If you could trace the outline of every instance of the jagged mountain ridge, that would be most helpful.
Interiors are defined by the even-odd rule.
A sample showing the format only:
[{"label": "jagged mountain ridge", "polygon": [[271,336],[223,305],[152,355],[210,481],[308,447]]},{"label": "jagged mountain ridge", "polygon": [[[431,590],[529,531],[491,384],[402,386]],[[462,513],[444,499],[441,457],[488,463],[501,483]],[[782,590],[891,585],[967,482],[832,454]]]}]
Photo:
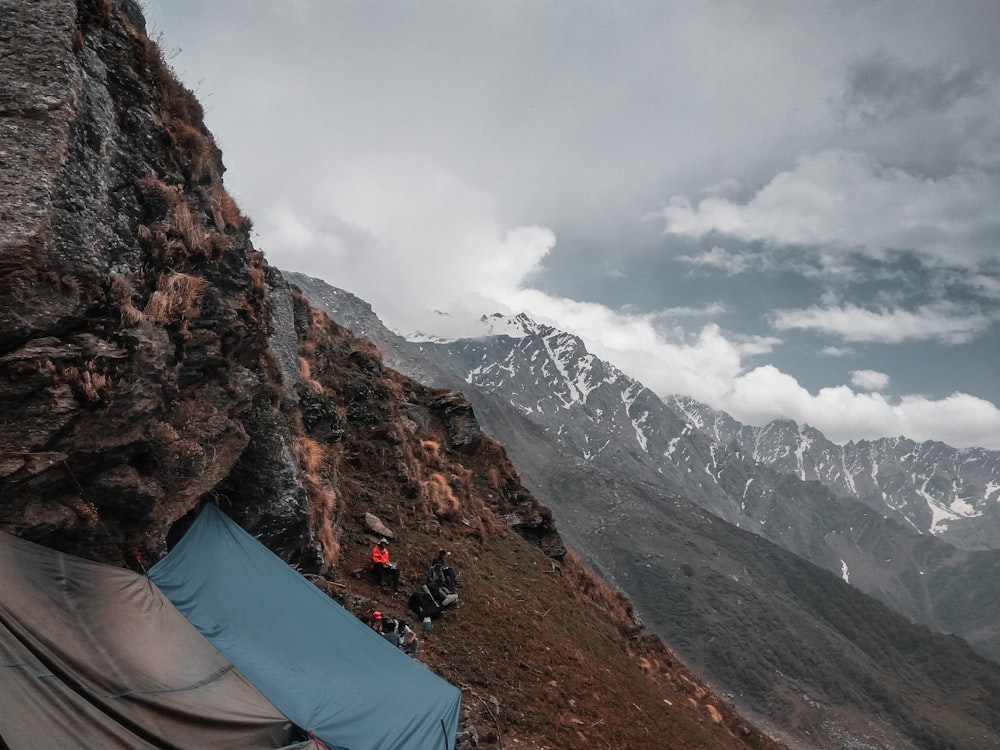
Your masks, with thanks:
[{"label": "jagged mountain ridge", "polygon": [[935,440],[919,443],[902,437],[834,444],[816,429],[787,420],[774,421],[761,427],[746,426],[725,413],[686,397],[677,396],[666,399],[666,403],[691,424],[711,434],[720,444],[735,441],[756,461],[804,480],[818,480],[839,496],[855,497],[875,509],[904,521],[921,533],[930,533],[963,549],[1000,549],[1000,452],[979,448],[955,449]]},{"label": "jagged mountain ridge", "polygon": [[[755,462],[806,481],[818,481],[838,496],[859,499],[879,512],[900,519],[920,533],[935,535],[962,549],[1000,549],[1000,452],[981,448],[955,449],[934,440],[920,443],[902,437],[835,444],[816,429],[787,420],[776,420],[759,428],[746,425],[687,396],[661,398],[663,404],[689,427],[703,431],[720,447],[734,443]],[[485,336],[519,340],[512,348],[528,349],[527,341],[537,342],[520,363],[530,361],[541,378],[534,385],[551,386],[555,401],[545,404],[571,410],[576,405],[587,405],[603,384],[617,386],[641,451],[653,454],[649,442],[658,431],[669,441],[684,431],[641,398],[644,386],[588,352],[579,338],[532,320],[526,315],[506,316],[498,314],[482,317]],[[478,352],[466,352],[475,345],[468,341],[424,342],[446,347],[467,366],[466,381],[492,391],[498,379],[519,372],[511,358],[471,365]],[[588,460],[610,445],[589,446],[585,434],[582,441],[574,436],[566,441]],[[511,404],[527,413],[546,409],[541,403],[525,404],[524,393],[511,393]],[[676,456],[669,448],[661,454],[675,464],[688,460],[683,454]],[[603,406],[591,408],[600,419],[605,412]],[[639,407],[633,408],[633,399],[640,399]]]},{"label": "jagged mountain ridge", "polygon": [[[419,342],[418,347],[433,361],[481,389],[501,396],[577,455],[608,468],[619,469],[683,495],[731,523],[753,530],[771,541],[838,574],[913,619],[941,631],[964,634],[984,653],[1000,659],[998,632],[985,635],[983,627],[996,613],[983,594],[990,581],[975,572],[1000,560],[997,550],[970,552],[956,550],[927,533],[917,539],[907,528],[849,494],[835,494],[824,483],[784,471],[781,462],[760,462],[735,439],[717,440],[689,418],[683,420],[649,389],[588,353],[580,339],[522,316],[514,319],[493,316],[482,319],[486,329],[499,327],[504,333],[447,342]],[[807,454],[803,441],[787,440],[772,451],[772,455]],[[832,445],[815,431],[807,431],[816,450]],[[900,445],[895,441],[881,441],[880,445]]]}]

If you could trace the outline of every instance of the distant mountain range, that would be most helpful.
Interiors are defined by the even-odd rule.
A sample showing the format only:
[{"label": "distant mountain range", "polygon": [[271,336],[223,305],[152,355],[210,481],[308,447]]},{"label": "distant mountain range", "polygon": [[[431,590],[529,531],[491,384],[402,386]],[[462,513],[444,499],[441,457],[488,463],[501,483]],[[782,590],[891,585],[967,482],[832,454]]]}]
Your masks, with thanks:
[{"label": "distant mountain range", "polygon": [[815,429],[787,420],[774,421],[762,427],[751,427],[690,398],[677,396],[666,400],[667,405],[690,424],[708,433],[719,444],[735,443],[755,461],[806,481],[817,480],[839,496],[856,498],[885,515],[899,519],[921,533],[929,533],[962,549],[1000,549],[1000,452],[981,448],[955,449],[941,442],[917,443],[902,436],[836,445]]},{"label": "distant mountain range", "polygon": [[[594,530],[595,517],[581,519],[582,528],[570,522],[575,513],[572,499],[550,491],[549,469],[537,461],[534,431],[557,444],[561,453],[581,463],[622,475],[687,499],[729,523],[749,531],[829,571],[919,623],[938,631],[962,635],[981,653],[1000,662],[1000,507],[1000,452],[977,449],[956,450],[939,443],[918,444],[901,437],[837,446],[817,431],[785,420],[754,428],[684,396],[663,399],[610,364],[589,353],[580,338],[532,320],[527,316],[483,316],[481,337],[444,341],[425,336],[403,337],[386,329],[366,301],[301,274],[284,274],[333,319],[378,344],[388,365],[429,384],[461,390],[473,403],[484,429],[502,442],[534,489],[559,514],[562,533],[580,543]],[[629,522],[640,527],[647,513],[638,509]],[[615,566],[595,560],[609,574]]]}]

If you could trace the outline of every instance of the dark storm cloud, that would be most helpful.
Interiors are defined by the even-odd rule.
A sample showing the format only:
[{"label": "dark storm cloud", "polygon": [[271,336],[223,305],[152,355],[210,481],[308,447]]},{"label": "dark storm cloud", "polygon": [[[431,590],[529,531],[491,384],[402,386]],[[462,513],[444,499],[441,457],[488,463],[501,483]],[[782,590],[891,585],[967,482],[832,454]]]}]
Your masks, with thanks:
[{"label": "dark storm cloud", "polygon": [[976,67],[938,61],[924,66],[908,66],[879,51],[849,65],[843,105],[848,116],[867,121],[890,120],[927,112],[941,113],[963,98],[979,96],[987,91],[983,72]]}]

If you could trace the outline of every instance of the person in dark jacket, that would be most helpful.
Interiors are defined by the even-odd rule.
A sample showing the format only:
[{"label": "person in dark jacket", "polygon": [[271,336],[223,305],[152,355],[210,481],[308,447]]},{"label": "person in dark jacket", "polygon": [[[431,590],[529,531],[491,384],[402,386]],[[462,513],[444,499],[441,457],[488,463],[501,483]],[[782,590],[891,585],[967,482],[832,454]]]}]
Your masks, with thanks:
[{"label": "person in dark jacket", "polygon": [[427,581],[428,585],[443,585],[450,589],[454,590],[458,586],[457,577],[453,568],[447,565],[446,557],[449,554],[442,548],[432,562],[427,574]]},{"label": "person in dark jacket", "polygon": [[399,623],[388,618],[383,617],[383,621],[382,636],[394,646],[399,647],[402,635],[398,630]]}]

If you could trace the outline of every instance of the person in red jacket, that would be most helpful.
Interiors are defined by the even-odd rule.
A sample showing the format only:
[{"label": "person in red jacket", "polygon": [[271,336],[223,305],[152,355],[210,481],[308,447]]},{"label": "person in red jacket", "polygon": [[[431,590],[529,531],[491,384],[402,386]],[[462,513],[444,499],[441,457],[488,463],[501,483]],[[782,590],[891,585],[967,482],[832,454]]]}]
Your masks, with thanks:
[{"label": "person in red jacket", "polygon": [[372,550],[371,555],[370,569],[379,581],[380,585],[384,583],[388,574],[394,589],[398,588],[400,573],[397,566],[389,561],[389,553],[387,547],[387,540],[383,537]]}]

